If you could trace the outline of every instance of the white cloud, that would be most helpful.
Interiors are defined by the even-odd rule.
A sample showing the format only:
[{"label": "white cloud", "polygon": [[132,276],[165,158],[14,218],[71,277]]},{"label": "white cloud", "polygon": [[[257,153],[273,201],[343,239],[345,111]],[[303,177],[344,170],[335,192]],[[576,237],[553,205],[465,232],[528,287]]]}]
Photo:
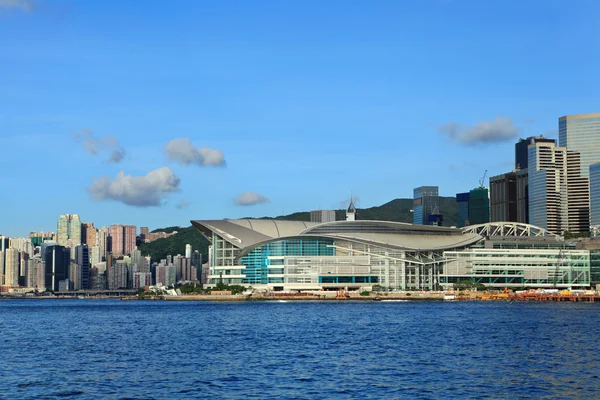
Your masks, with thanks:
[{"label": "white cloud", "polygon": [[173,173],[171,169],[165,166],[149,172],[144,176],[132,176],[120,171],[114,179],[104,176],[94,180],[91,186],[86,189],[93,200],[98,201],[112,200],[121,202],[127,205],[138,207],[160,206],[162,199],[166,197],[169,193],[179,191],[180,179]]},{"label": "white cloud", "polygon": [[188,138],[178,138],[172,140],[165,145],[165,151],[168,158],[166,159],[188,165],[194,164],[200,166],[223,166],[226,164],[223,153],[219,150],[206,147],[196,148]]},{"label": "white cloud", "polygon": [[449,123],[439,127],[439,131],[447,135],[453,140],[462,144],[469,145],[485,144],[503,142],[518,138],[521,130],[515,126],[513,121],[509,118],[498,117],[492,121],[483,121],[471,126],[464,126],[454,122]]},{"label": "white cloud", "polygon": [[85,128],[79,133],[72,133],[71,136],[73,136],[78,143],[81,143],[87,152],[92,155],[97,155],[104,152],[110,152],[110,155],[107,161],[109,163],[118,163],[123,160],[126,150],[119,146],[119,142],[117,138],[111,135],[106,135],[103,137],[96,136],[90,129]]},{"label": "white cloud", "polygon": [[35,8],[35,2],[32,0],[0,0],[0,8],[9,9],[21,9],[22,11],[29,12],[33,11]]},{"label": "white cloud", "polygon": [[270,200],[266,197],[257,193],[253,192],[244,192],[236,197],[234,200],[234,204],[244,206],[249,206],[269,202]]}]

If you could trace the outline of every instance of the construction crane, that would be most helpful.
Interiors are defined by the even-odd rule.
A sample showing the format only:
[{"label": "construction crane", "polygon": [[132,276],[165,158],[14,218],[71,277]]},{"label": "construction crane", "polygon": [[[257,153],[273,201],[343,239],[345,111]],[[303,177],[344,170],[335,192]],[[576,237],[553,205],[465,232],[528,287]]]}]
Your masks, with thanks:
[{"label": "construction crane", "polygon": [[485,187],[484,184],[485,179],[487,175],[488,170],[485,170],[484,174],[480,181],[479,182],[479,186],[480,188],[484,188]]},{"label": "construction crane", "polygon": [[561,269],[563,265],[564,259],[563,249],[560,249],[558,255],[557,254],[556,268],[554,272],[554,276],[553,287],[555,290],[557,287],[557,279],[560,272],[561,274]]}]

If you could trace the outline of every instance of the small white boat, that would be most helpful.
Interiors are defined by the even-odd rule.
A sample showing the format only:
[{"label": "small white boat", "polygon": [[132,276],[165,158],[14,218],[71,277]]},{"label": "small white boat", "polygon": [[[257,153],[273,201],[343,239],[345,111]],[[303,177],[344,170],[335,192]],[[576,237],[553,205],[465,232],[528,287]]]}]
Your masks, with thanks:
[{"label": "small white boat", "polygon": [[456,296],[452,294],[446,294],[445,296],[444,294],[443,300],[446,301],[456,301]]}]

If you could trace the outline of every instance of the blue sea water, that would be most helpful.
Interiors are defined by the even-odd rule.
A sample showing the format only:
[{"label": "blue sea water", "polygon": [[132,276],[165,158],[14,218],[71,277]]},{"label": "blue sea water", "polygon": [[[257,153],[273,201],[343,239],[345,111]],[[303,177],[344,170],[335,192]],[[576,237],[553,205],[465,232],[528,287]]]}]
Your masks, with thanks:
[{"label": "blue sea water", "polygon": [[97,300],[0,300],[0,397],[8,399],[31,398],[119,398],[134,399],[199,398],[261,399],[276,398],[316,399],[327,398],[598,398],[600,394],[600,353],[599,349],[600,304],[569,303],[385,302],[335,302],[303,303],[253,302],[231,303]]}]

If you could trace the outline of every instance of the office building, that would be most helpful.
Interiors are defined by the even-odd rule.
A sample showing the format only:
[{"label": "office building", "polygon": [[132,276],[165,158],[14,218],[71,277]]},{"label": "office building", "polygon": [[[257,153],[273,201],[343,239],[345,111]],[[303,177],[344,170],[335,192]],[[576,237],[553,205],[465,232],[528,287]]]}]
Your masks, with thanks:
[{"label": "office building", "polygon": [[45,286],[47,289],[56,291],[59,290],[59,282],[68,279],[69,275],[70,253],[69,249],[59,245],[53,245],[47,247],[44,254],[45,268]]},{"label": "office building", "polygon": [[430,215],[434,214],[434,210],[439,209],[439,195],[437,186],[424,186],[413,189],[413,223],[417,225],[428,225]]},{"label": "office building", "polygon": [[520,139],[515,145],[515,170],[523,170],[528,168],[528,146],[533,143],[555,143],[557,142],[553,139],[546,138],[541,135],[536,137],[529,137],[525,139]]},{"label": "office building", "polygon": [[600,163],[595,163],[590,166],[589,171],[590,199],[590,226],[591,230],[596,237],[600,234]]},{"label": "office building", "polygon": [[489,222],[490,214],[490,207],[488,193],[488,189],[483,187],[478,188],[474,189],[469,192],[469,221],[471,225],[483,224]]},{"label": "office building", "polygon": [[58,291],[61,292],[67,292],[73,290],[73,286],[71,281],[67,277],[67,279],[59,281],[58,287]]},{"label": "office building", "polygon": [[57,241],[59,245],[63,246],[67,246],[67,244],[76,245],[82,243],[82,231],[81,222],[80,218],[78,214],[65,214],[59,216],[57,227]]},{"label": "office building", "polygon": [[8,248],[5,252],[5,261],[4,280],[4,284],[8,286],[17,287],[19,278],[19,267],[20,255],[18,249]]},{"label": "office building", "polygon": [[504,221],[517,222],[518,217],[517,208],[517,184],[516,171],[490,177],[490,187],[489,191],[490,199],[490,222]]},{"label": "office building", "polygon": [[528,173],[528,169],[523,169],[515,171],[516,185],[516,191],[517,213],[517,218],[516,222],[523,223],[529,223],[529,192]]},{"label": "office building", "polygon": [[78,282],[78,289],[86,290],[90,288],[89,283],[90,267],[91,269],[90,258],[90,248],[85,244],[76,246],[75,251],[75,263],[77,264],[80,274]]},{"label": "office building", "polygon": [[559,234],[566,231],[573,233],[589,232],[589,187],[588,178],[580,175],[580,170],[581,161],[579,153],[570,151],[563,147],[558,147],[553,143],[534,143],[529,146],[529,216],[531,224],[547,229],[551,232]]},{"label": "office building", "polygon": [[186,244],[185,249],[185,257],[189,259],[191,259],[192,253],[192,248],[191,244]]},{"label": "office building", "polygon": [[579,175],[586,178],[589,178],[589,168],[591,164],[600,162],[600,113],[570,115],[559,118],[559,146],[580,154],[580,170]]},{"label": "office building", "polygon": [[82,290],[82,267],[73,261],[71,261],[69,269],[69,274],[70,290],[77,291]]},{"label": "office building", "polygon": [[311,211],[310,212],[310,220],[311,222],[320,223],[332,222],[336,220],[336,214],[335,210],[313,210]]},{"label": "office building", "polygon": [[469,191],[464,193],[458,193],[456,196],[456,200],[458,207],[458,227],[464,227],[470,225],[469,220],[468,214],[469,208]]}]

